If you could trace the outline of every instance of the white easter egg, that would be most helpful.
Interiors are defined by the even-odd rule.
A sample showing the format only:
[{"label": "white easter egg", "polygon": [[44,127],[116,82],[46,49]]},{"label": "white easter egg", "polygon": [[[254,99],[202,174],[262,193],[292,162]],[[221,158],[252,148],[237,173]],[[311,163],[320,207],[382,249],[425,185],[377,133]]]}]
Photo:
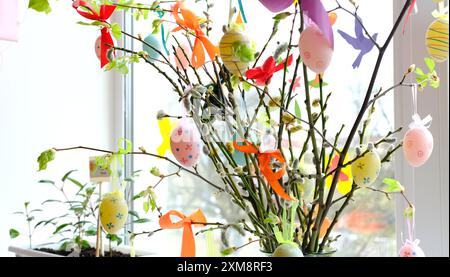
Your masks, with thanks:
[{"label": "white easter egg", "polygon": [[273,254],[273,257],[303,257],[303,253],[302,252],[298,246],[293,244],[280,244],[275,250]]},{"label": "white easter egg", "polygon": [[430,131],[426,127],[422,126],[418,126],[412,128],[406,132],[403,141],[403,148],[404,156],[410,165],[414,167],[418,167],[424,164],[428,160],[431,155],[433,148],[434,142],[433,137]]},{"label": "white easter egg", "polygon": [[333,51],[327,39],[315,24],[310,24],[302,33],[300,37],[299,44],[300,54],[304,63],[309,69],[318,74],[323,74],[328,67],[332,59]]},{"label": "white easter egg", "polygon": [[186,167],[190,167],[196,164],[200,158],[201,144],[200,146],[201,139],[200,135],[196,126],[192,119],[183,118],[179,121],[177,125],[172,131],[170,138],[170,142],[171,150],[174,156],[178,162],[182,165]]}]

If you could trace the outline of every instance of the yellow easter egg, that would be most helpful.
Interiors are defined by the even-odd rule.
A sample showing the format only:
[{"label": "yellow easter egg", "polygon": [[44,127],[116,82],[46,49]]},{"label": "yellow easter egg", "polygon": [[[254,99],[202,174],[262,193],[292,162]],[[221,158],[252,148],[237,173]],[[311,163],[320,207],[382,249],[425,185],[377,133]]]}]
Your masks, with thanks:
[{"label": "yellow easter egg", "polygon": [[[381,168],[381,161],[378,154],[373,150],[369,151],[352,163],[351,169],[354,181],[357,185],[362,186],[369,186],[374,183],[378,176]],[[362,149],[362,153],[366,152],[366,150]]]},{"label": "yellow easter egg", "polygon": [[112,234],[116,234],[119,230],[123,228],[126,222],[128,213],[128,208],[127,203],[124,198],[123,193],[116,191],[105,195],[100,204],[100,220],[103,228],[107,233]]},{"label": "yellow easter egg", "polygon": [[246,47],[251,48],[251,42],[247,36],[240,31],[236,30],[230,30],[224,34],[219,43],[220,54],[222,61],[227,69],[233,74],[239,76],[244,75],[248,67],[249,62],[242,59],[236,52],[239,51],[239,47]]},{"label": "yellow easter egg", "polygon": [[[347,165],[347,166],[341,169],[338,179],[337,188],[339,193],[344,195],[350,192],[353,182],[353,178],[351,169],[350,165]],[[335,170],[338,164],[339,158],[339,154],[335,154],[333,158],[329,161],[329,158],[327,154],[326,159],[326,164],[329,164],[329,169],[327,173],[331,172]],[[326,187],[329,189],[331,186],[334,175],[334,173],[328,176],[325,181],[326,181]],[[344,160],[344,164],[349,162],[348,155],[347,154]]]},{"label": "yellow easter egg", "polygon": [[447,60],[449,52],[449,24],[448,19],[443,18],[441,19],[437,19],[431,23],[427,30],[426,35],[426,44],[427,50],[430,56],[437,62],[444,62]]}]

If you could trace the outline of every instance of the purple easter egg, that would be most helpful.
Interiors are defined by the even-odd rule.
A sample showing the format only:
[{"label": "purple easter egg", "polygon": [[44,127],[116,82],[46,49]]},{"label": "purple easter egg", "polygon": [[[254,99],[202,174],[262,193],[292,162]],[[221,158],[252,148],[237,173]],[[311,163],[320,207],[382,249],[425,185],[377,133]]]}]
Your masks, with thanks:
[{"label": "purple easter egg", "polygon": [[170,142],[171,150],[174,156],[179,163],[185,167],[189,167],[194,166],[198,161],[200,156],[201,144],[200,146],[201,139],[200,135],[196,126],[192,119],[184,119],[186,118],[180,120],[176,127],[173,130],[170,137]]},{"label": "purple easter egg", "polygon": [[293,4],[293,0],[259,0],[264,6],[272,12],[276,13],[284,10],[291,6]]}]

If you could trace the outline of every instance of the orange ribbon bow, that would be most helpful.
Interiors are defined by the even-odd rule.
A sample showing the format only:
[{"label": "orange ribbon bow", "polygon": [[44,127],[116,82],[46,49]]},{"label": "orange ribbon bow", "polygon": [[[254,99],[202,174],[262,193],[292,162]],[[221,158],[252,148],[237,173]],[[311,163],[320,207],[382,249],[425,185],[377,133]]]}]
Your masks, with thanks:
[{"label": "orange ribbon bow", "polygon": [[[277,194],[284,199],[289,201],[294,200],[284,190],[278,181],[284,174],[286,170],[286,166],[284,157],[279,149],[275,150],[271,150],[264,152],[260,152],[258,148],[251,143],[244,139],[244,145],[239,145],[235,140],[233,143],[235,149],[241,152],[257,154],[257,156],[261,173],[264,175],[268,182],[271,187],[275,192]],[[270,166],[271,158],[273,158],[281,163],[282,167],[275,173]]]},{"label": "orange ribbon bow", "polygon": [[[199,209],[193,213],[189,216],[186,216],[180,212],[175,210],[171,210],[162,216],[160,217],[159,224],[162,229],[176,229],[183,228],[182,246],[181,253],[181,257],[195,257],[195,242],[194,235],[192,230],[192,226],[193,222],[196,226],[201,226],[203,225],[198,223],[206,223],[206,218],[202,211]],[[171,214],[182,219],[179,221],[174,223],[171,218]]]},{"label": "orange ribbon bow", "polygon": [[[190,10],[185,8],[183,2],[177,0],[177,3],[173,6],[172,10],[172,14],[176,21],[179,26],[171,31],[174,32],[184,29],[190,29],[194,31],[196,38],[194,44],[191,62],[195,68],[200,68],[205,62],[205,55],[204,50],[205,48],[211,60],[215,60],[215,56],[219,54],[218,48],[212,44],[203,32],[200,26],[199,20],[195,14]],[[183,18],[182,20],[179,15],[179,10]]]}]

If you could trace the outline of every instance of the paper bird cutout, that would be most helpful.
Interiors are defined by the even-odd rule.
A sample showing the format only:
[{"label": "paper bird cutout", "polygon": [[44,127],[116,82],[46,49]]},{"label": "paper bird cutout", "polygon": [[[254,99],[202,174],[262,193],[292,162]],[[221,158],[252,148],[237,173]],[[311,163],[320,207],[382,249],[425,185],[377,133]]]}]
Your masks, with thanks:
[{"label": "paper bird cutout", "polygon": [[[359,67],[361,63],[363,57],[367,54],[373,49],[374,45],[371,39],[365,36],[363,30],[361,23],[355,17],[355,33],[356,37],[353,37],[342,31],[338,29],[338,33],[356,50],[360,50],[359,54],[352,65],[354,69]],[[375,33],[372,37],[375,42],[379,33]]]}]

